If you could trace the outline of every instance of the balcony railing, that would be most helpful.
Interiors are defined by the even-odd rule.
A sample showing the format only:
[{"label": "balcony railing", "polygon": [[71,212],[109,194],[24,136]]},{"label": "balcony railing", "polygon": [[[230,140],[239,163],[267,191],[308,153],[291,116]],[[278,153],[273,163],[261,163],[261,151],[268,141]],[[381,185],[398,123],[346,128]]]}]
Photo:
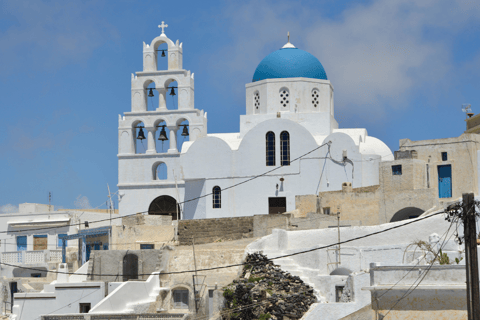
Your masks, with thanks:
[{"label": "balcony railing", "polygon": [[47,250],[25,251],[21,251],[7,252],[1,253],[1,262],[9,264],[32,264],[54,262],[62,262],[62,250],[60,249],[58,250]]}]

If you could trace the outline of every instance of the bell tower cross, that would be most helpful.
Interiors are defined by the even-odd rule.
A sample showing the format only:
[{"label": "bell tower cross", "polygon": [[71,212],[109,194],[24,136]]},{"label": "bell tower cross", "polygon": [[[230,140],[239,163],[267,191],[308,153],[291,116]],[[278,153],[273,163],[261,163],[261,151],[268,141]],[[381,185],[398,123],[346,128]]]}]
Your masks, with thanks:
[{"label": "bell tower cross", "polygon": [[168,27],[168,24],[164,24],[164,22],[163,20],[161,25],[157,25],[159,26],[157,27],[162,29],[162,34],[164,34],[164,28]]}]

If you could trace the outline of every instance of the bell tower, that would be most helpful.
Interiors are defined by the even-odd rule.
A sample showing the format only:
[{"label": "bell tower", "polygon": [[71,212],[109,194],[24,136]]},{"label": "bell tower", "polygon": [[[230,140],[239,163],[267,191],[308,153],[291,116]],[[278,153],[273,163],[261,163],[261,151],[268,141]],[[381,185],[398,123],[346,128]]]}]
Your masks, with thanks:
[{"label": "bell tower", "polygon": [[[207,122],[206,115],[203,110],[194,109],[194,74],[187,70],[183,69],[183,43],[174,42],[166,36],[165,29],[169,26],[162,21],[161,28],[161,34],[153,39],[150,44],[143,43],[143,70],[131,75],[131,110],[119,116],[118,138],[119,142],[118,150],[119,168],[119,208],[121,216],[141,211],[148,211],[155,199],[158,208],[158,197],[173,198],[180,203],[183,199],[184,189],[183,172],[180,160],[182,149],[194,141],[205,136],[207,132]],[[159,59],[168,59],[168,68],[164,70],[158,70]],[[175,103],[175,108],[169,108],[166,101],[169,94]],[[156,108],[148,110],[149,102],[155,101]],[[166,49],[158,49],[162,44],[166,44]]]}]

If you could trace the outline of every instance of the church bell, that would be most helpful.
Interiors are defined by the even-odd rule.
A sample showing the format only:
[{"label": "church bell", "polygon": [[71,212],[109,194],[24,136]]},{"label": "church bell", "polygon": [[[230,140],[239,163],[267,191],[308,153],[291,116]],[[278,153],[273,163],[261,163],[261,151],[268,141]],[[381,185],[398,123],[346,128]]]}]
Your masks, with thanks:
[{"label": "church bell", "polygon": [[153,88],[150,88],[149,91],[148,97],[154,97]]},{"label": "church bell", "polygon": [[172,86],[171,91],[169,95],[174,96],[176,95],[174,90],[174,86],[173,88]]},{"label": "church bell", "polygon": [[142,128],[141,127],[138,133],[137,139],[142,140],[146,139]]},{"label": "church bell", "polygon": [[159,135],[159,136],[158,140],[163,141],[164,141],[168,140],[168,137],[166,135],[165,127],[162,127],[162,129]]},{"label": "church bell", "polygon": [[161,57],[165,57],[166,55],[165,54],[165,50],[162,50],[162,52]]},{"label": "church bell", "polygon": [[188,127],[189,126],[185,125],[183,127],[183,131],[181,135],[182,136],[189,136]]}]

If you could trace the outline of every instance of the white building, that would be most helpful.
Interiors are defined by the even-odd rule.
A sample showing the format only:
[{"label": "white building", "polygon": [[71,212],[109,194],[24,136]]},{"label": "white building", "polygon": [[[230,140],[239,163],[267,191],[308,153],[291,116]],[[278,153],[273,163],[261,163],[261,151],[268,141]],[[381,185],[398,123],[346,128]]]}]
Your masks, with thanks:
[{"label": "white building", "polygon": [[[354,188],[379,184],[379,162],[393,159],[391,151],[382,141],[368,135],[366,129],[339,129],[334,116],[334,90],[321,63],[312,55],[288,43],[262,60],[255,71],[251,83],[246,84],[246,114],[240,117],[240,132],[208,135],[206,113],[194,107],[194,75],[182,67],[183,47],[179,41],[173,42],[165,35],[162,22],[162,34],[143,46],[144,69],[132,76],[132,108],[119,118],[119,207],[121,215],[143,212],[151,214],[171,214],[175,219],[179,208],[181,219],[215,218],[284,212],[295,209],[295,195],[316,194],[321,191],[341,190],[342,182],[351,182]],[[178,98],[178,110],[168,110],[166,95],[176,90]],[[165,52],[168,59],[168,70],[156,70]],[[178,148],[177,140],[189,130],[189,140]],[[146,135],[147,144],[144,148],[136,136]],[[158,103],[158,107],[151,110],[147,106]],[[161,44],[166,44],[169,49],[161,49]],[[163,149],[165,141],[169,146],[168,150]]]}]

